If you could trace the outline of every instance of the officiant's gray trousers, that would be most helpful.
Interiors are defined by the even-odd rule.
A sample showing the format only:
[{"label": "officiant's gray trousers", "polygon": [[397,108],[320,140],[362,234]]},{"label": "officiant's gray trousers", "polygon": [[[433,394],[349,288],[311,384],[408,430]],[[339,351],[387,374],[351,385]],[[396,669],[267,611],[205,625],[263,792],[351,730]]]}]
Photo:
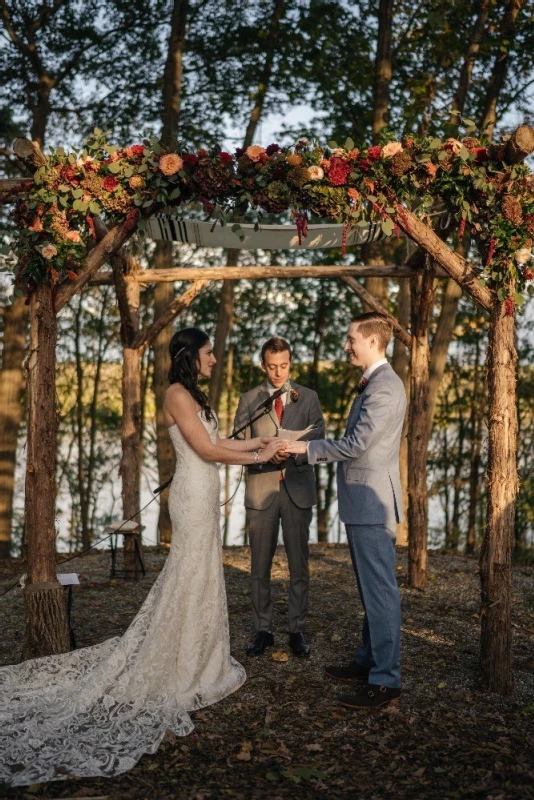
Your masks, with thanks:
[{"label": "officiant's gray trousers", "polygon": [[396,530],[386,525],[346,525],[347,536],[353,565],[364,613],[362,633],[362,644],[356,650],[355,659],[358,663],[370,668],[369,683],[392,688],[401,688],[400,657],[400,640],[401,616],[400,595],[396,578],[395,545]]},{"label": "officiant's gray trousers", "polygon": [[308,610],[309,584],[309,564],[308,547],[309,531],[312,518],[312,508],[300,508],[293,503],[285,487],[285,483],[281,481],[279,491],[269,506],[262,510],[247,508],[247,514],[249,522],[249,541],[251,549],[251,590],[254,628],[256,632],[263,630],[268,631],[272,629],[274,609],[271,587],[271,567],[277,545],[280,521],[282,525],[283,540],[287,556],[290,575],[288,610],[290,632],[298,632],[303,630]]}]

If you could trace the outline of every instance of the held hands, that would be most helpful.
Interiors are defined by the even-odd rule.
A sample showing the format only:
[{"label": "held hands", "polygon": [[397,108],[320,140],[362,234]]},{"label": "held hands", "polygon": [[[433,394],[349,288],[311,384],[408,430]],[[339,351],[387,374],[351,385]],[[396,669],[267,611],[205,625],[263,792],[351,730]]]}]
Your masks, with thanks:
[{"label": "held hands", "polygon": [[[284,446],[285,442],[282,440],[275,437],[265,437],[261,440],[267,445],[259,450],[259,463],[263,464],[273,460],[273,459]],[[285,461],[285,456],[281,459]]]},{"label": "held hands", "polygon": [[290,454],[306,454],[307,450],[307,441],[283,441],[283,451],[287,459]]}]

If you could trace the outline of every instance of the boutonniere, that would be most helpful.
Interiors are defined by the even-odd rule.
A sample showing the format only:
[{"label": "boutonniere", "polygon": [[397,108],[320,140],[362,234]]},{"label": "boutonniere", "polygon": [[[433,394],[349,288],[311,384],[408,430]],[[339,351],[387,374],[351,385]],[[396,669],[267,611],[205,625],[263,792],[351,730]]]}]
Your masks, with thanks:
[{"label": "boutonniere", "polygon": [[300,396],[300,394],[296,389],[292,389],[289,393],[290,402],[295,404],[298,400]]},{"label": "boutonniere", "polygon": [[368,385],[369,381],[366,377],[362,378],[357,387],[357,395],[360,396],[363,392],[367,385]]}]

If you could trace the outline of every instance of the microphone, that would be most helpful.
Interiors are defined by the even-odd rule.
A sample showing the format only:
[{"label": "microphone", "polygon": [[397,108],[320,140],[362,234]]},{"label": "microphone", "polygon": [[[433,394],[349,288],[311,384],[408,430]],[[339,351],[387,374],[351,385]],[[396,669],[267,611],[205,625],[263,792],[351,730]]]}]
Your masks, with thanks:
[{"label": "microphone", "polygon": [[288,391],[286,384],[285,383],[282,387],[277,390],[269,397],[257,406],[255,413],[259,410],[263,408],[271,409],[272,405],[277,398],[282,396],[284,393]]}]

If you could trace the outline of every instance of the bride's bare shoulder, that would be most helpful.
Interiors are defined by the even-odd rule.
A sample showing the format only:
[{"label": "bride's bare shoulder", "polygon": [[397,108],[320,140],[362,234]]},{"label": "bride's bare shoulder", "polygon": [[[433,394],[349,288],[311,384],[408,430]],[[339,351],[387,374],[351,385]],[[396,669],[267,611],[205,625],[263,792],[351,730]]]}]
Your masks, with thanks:
[{"label": "bride's bare shoulder", "polygon": [[196,412],[196,408],[197,404],[189,392],[180,383],[170,384],[166,391],[164,404],[169,408],[178,409],[185,412],[189,411]]}]

